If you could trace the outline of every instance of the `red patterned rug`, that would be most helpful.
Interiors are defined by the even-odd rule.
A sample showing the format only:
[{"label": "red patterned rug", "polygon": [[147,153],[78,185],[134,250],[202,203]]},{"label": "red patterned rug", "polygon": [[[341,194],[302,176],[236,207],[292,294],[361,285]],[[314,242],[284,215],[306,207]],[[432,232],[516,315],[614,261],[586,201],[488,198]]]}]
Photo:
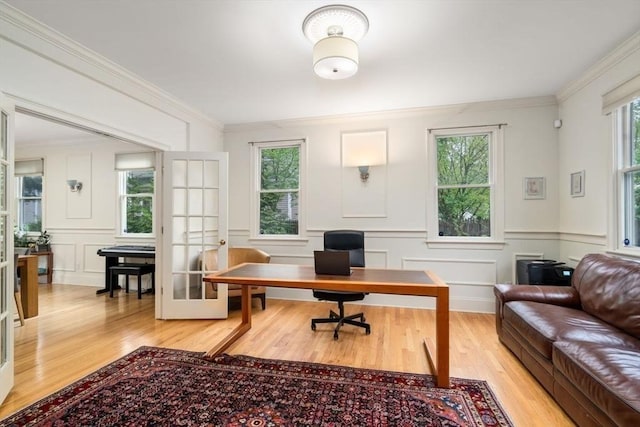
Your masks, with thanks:
[{"label": "red patterned rug", "polygon": [[451,378],[452,389],[435,388],[432,376],[298,362],[262,359],[245,356],[223,355],[209,360],[200,353],[153,347],[143,347],[1,421],[1,426],[312,426],[513,426],[485,381]]}]

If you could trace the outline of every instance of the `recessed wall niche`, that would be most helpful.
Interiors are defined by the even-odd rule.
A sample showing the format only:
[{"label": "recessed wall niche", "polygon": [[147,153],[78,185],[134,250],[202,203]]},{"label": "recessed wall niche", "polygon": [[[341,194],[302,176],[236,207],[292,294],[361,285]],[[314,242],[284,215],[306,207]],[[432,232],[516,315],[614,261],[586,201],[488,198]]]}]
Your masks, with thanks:
[{"label": "recessed wall niche", "polygon": [[372,130],[368,131],[346,132],[341,133],[342,196],[342,218],[374,218],[387,216],[386,202],[387,198],[387,153],[388,147],[386,130]]}]

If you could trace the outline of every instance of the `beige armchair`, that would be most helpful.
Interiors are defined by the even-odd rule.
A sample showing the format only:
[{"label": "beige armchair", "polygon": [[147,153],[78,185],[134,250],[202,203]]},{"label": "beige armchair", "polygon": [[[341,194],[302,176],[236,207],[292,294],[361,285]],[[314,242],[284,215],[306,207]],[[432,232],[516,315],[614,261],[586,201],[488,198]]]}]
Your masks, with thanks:
[{"label": "beige armchair", "polygon": [[[239,264],[247,262],[254,263],[269,263],[271,258],[269,254],[259,249],[253,248],[228,248],[228,267],[232,267]],[[202,256],[205,271],[213,271],[218,270],[218,251],[214,249],[205,251]],[[251,286],[251,298],[260,298],[263,311],[266,307],[266,288],[263,286]],[[238,300],[241,296],[241,286],[228,284],[228,295],[229,299],[233,298]],[[208,298],[215,298],[217,295],[217,284],[210,284],[205,291]]]}]

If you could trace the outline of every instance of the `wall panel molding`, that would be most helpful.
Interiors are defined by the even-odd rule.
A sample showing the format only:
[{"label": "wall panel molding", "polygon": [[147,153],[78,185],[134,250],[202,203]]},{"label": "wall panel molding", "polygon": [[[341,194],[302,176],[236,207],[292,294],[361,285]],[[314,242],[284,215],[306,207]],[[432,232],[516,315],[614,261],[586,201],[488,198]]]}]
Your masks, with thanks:
[{"label": "wall panel molding", "polygon": [[568,242],[580,243],[592,245],[596,245],[606,247],[608,242],[607,241],[607,234],[598,234],[571,232],[561,232],[559,238],[561,241]]}]

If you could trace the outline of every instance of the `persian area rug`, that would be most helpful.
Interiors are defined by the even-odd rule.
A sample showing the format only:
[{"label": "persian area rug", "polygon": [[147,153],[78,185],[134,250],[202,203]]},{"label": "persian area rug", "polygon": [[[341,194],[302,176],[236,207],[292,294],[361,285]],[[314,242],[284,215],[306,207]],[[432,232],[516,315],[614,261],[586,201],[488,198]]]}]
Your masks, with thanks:
[{"label": "persian area rug", "polygon": [[484,381],[451,378],[452,389],[435,388],[432,376],[307,363],[224,355],[209,360],[201,353],[153,347],[143,347],[1,421],[0,426],[308,426],[513,426]]}]

